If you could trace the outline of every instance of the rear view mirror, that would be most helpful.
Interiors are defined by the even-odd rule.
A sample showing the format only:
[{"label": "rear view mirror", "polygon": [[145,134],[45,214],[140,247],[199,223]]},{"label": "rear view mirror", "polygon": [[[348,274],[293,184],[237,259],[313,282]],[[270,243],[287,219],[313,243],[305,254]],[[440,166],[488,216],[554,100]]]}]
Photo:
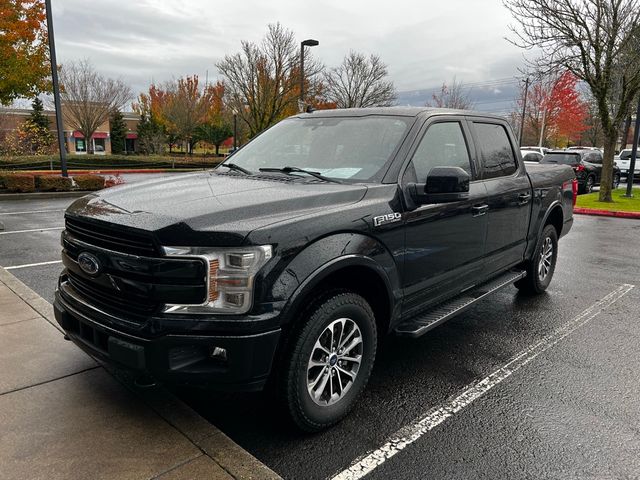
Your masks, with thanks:
[{"label": "rear view mirror", "polygon": [[416,204],[442,203],[453,202],[463,200],[468,197],[470,177],[469,173],[460,167],[444,167],[435,167],[430,170],[426,180],[426,184],[411,184],[407,185],[410,195]]}]

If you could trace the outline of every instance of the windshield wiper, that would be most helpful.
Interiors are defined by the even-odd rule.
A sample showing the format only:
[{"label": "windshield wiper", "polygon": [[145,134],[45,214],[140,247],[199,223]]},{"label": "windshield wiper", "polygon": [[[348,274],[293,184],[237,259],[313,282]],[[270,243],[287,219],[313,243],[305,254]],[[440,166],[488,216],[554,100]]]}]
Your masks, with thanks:
[{"label": "windshield wiper", "polygon": [[284,173],[290,175],[296,173],[304,173],[323,181],[327,182],[331,182],[340,184],[344,183],[339,180],[323,176],[318,172],[303,169],[293,166],[286,166],[281,168],[260,168],[259,171],[264,172],[275,172]]},{"label": "windshield wiper", "polygon": [[223,163],[219,165],[222,166],[229,168],[231,170],[237,171],[243,173],[247,175],[251,175],[254,173],[250,171],[233,163]]}]

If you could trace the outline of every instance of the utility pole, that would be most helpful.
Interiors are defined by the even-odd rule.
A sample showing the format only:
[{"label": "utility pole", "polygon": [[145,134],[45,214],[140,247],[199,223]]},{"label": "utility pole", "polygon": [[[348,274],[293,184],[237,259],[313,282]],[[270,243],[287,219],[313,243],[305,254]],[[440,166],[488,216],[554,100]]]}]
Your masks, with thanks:
[{"label": "utility pole", "polygon": [[638,100],[638,105],[636,114],[634,135],[631,155],[629,168],[627,178],[627,188],[626,192],[625,197],[634,197],[632,192],[634,177],[634,173],[637,157],[638,148],[638,144],[640,139],[640,96]]},{"label": "utility pole", "polygon": [[59,87],[57,66],[55,46],[53,22],[52,17],[51,0],[45,0],[49,48],[53,91],[56,119],[56,124],[60,156],[61,168],[62,177],[68,177],[66,159],[66,153],[64,137],[64,128],[61,111],[60,92]]},{"label": "utility pole", "polygon": [[525,120],[527,101],[528,95],[528,89],[530,80],[528,76],[525,81],[524,98],[523,102],[523,106],[521,118],[520,132],[519,139],[519,144],[522,148],[523,141],[523,137]]}]

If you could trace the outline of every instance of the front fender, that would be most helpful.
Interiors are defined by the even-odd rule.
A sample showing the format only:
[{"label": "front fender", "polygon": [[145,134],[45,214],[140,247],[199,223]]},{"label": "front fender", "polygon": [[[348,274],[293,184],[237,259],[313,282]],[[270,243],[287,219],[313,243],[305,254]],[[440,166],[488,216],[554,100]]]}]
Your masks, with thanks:
[{"label": "front fender", "polygon": [[287,300],[282,317],[282,323],[289,323],[292,317],[292,313],[297,311],[306,296],[310,292],[324,279],[329,275],[343,268],[351,266],[359,266],[368,268],[384,282],[389,298],[390,310],[389,314],[391,319],[395,318],[400,309],[401,292],[398,269],[393,257],[386,247],[377,240],[364,234],[346,232],[324,237],[307,246],[295,256],[276,280],[272,292],[273,298]]}]

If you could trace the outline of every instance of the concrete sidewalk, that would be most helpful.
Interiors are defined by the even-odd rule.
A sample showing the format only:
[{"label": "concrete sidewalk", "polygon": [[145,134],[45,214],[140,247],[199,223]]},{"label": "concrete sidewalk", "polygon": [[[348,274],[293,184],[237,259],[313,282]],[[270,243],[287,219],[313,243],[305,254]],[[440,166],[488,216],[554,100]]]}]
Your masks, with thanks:
[{"label": "concrete sidewalk", "polygon": [[125,381],[115,377],[63,337],[53,316],[52,306],[6,271],[0,267],[0,475],[1,479],[157,479],[278,479],[278,476],[164,389],[138,390]]}]

